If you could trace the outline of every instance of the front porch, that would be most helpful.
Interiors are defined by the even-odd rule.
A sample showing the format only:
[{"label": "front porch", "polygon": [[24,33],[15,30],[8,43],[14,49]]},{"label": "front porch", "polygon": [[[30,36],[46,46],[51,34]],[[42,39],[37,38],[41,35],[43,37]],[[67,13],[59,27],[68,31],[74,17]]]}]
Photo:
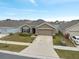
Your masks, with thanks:
[{"label": "front porch", "polygon": [[36,32],[36,28],[26,27],[24,27],[24,26],[20,28],[20,32],[25,33],[35,34]]}]

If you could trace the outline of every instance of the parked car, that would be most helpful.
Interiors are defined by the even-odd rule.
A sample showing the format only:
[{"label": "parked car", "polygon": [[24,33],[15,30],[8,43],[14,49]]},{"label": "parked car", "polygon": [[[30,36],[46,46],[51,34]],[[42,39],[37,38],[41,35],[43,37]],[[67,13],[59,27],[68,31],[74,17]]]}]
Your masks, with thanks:
[{"label": "parked car", "polygon": [[77,44],[79,44],[79,36],[72,36],[72,40]]}]

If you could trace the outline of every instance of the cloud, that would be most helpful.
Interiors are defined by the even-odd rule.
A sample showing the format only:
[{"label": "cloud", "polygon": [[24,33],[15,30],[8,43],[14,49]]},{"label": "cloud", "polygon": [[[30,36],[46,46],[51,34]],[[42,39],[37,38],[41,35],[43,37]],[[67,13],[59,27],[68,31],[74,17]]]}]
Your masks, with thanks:
[{"label": "cloud", "polygon": [[30,0],[31,3],[36,4],[36,1],[34,0]]},{"label": "cloud", "polygon": [[50,21],[57,21],[55,20],[64,21],[69,21],[79,19],[79,16],[57,16],[48,18],[49,20]]},{"label": "cloud", "polygon": [[36,0],[29,0],[30,2],[36,6],[37,6]]},{"label": "cloud", "polygon": [[46,4],[46,5],[51,4],[60,4],[70,2],[75,2],[79,1],[79,0],[40,0],[40,2]]},{"label": "cloud", "polygon": [[36,0],[17,0],[17,2],[25,3],[29,3],[29,2],[36,6],[37,6]]},{"label": "cloud", "polygon": [[0,16],[5,17],[3,18],[8,17],[13,17],[17,16],[15,17],[21,19],[18,17],[22,17],[22,18],[26,17],[27,19],[28,15],[30,19],[30,17],[34,17],[35,15],[35,17],[42,14],[42,13],[45,14],[49,12],[46,10],[42,10],[30,9],[21,9],[8,7],[0,7],[1,11],[0,10],[1,15]]},{"label": "cloud", "polygon": [[0,12],[4,12],[2,13],[8,12],[12,12],[21,13],[25,12],[23,13],[39,13],[37,12],[42,13],[48,13],[50,11],[46,10],[42,10],[32,9],[20,9],[16,8],[6,7],[2,6],[1,8],[0,6],[1,11]]}]

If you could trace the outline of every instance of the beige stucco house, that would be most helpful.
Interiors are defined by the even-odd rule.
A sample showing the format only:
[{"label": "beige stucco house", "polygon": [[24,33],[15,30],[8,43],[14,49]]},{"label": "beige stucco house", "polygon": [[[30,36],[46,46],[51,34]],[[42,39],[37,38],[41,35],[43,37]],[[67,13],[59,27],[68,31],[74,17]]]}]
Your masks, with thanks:
[{"label": "beige stucco house", "polygon": [[2,34],[11,33],[22,32],[31,33],[39,35],[55,35],[53,34],[58,33],[58,29],[57,28],[58,26],[59,25],[53,22],[48,22],[44,21],[40,20],[42,21],[38,20],[40,21],[4,21],[0,22],[1,26],[0,24],[0,33]]},{"label": "beige stucco house", "polygon": [[52,25],[46,22],[45,22],[43,23],[42,23],[32,28],[32,27],[28,25],[28,24],[21,27],[21,31],[24,32],[32,33],[38,35],[53,35],[57,33],[58,33],[57,29]]}]

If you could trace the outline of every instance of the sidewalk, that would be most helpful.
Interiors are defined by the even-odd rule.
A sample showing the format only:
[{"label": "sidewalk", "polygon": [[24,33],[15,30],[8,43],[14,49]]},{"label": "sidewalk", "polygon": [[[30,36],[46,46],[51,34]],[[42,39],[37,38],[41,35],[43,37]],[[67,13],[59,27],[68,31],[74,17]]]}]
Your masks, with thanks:
[{"label": "sidewalk", "polygon": [[0,43],[9,44],[21,45],[30,45],[32,43],[30,43],[18,42],[10,41],[0,40]]},{"label": "sidewalk", "polygon": [[62,46],[58,46],[54,45],[53,47],[56,49],[68,50],[75,51],[79,51],[79,48],[77,47],[72,47]]}]

